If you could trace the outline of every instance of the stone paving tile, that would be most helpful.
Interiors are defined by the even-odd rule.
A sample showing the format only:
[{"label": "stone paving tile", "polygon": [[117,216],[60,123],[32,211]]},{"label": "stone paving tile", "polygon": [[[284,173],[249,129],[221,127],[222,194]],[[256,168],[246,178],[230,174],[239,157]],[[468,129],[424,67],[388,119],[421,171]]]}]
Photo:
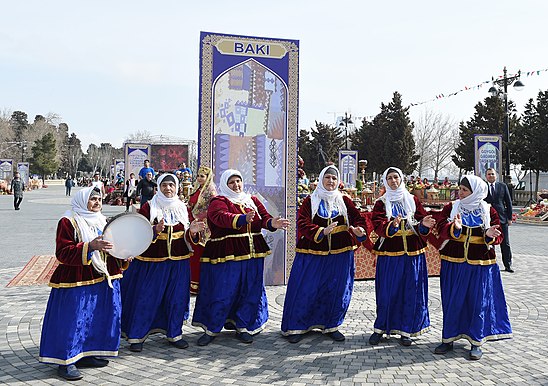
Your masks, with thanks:
[{"label": "stone paving tile", "polygon": [[[162,336],[154,335],[147,340],[142,353],[130,353],[126,342],[121,343],[119,358],[112,359],[108,367],[100,369],[83,369],[84,380],[77,384],[126,385],[140,384],[153,385],[188,384],[195,385],[378,385],[386,383],[406,385],[436,385],[463,384],[467,385],[514,384],[548,385],[546,350],[548,343],[548,254],[544,244],[548,238],[548,228],[520,225],[510,227],[516,274],[502,274],[514,335],[512,340],[487,343],[484,347],[484,358],[473,363],[467,359],[469,344],[462,341],[455,342],[455,350],[442,357],[432,353],[440,340],[442,317],[438,278],[429,278],[429,307],[432,326],[431,331],[415,339],[411,347],[401,347],[395,338],[385,339],[377,346],[369,346],[368,342],[375,316],[374,281],[356,281],[351,307],[341,331],[348,337],[344,343],[337,343],[317,332],[310,333],[298,344],[290,345],[279,333],[285,286],[268,287],[270,318],[266,331],[257,336],[252,345],[244,345],[236,340],[233,333],[224,332],[208,347],[197,347],[196,342],[201,332],[194,327],[185,326],[182,332],[191,345],[187,350],[178,350],[170,346]],[[56,377],[56,366],[39,364],[37,360],[42,319],[49,292],[46,286],[4,288],[6,284],[14,277],[33,254],[51,253],[51,242],[57,218],[66,208],[69,200],[58,196],[54,188],[45,192],[27,194],[19,218],[9,209],[11,197],[0,197],[0,211],[21,235],[28,231],[35,239],[34,244],[9,241],[0,250],[0,384],[41,385],[58,385],[67,384]],[[41,210],[33,222],[21,217],[37,208]],[[114,215],[119,208],[106,208]]]}]

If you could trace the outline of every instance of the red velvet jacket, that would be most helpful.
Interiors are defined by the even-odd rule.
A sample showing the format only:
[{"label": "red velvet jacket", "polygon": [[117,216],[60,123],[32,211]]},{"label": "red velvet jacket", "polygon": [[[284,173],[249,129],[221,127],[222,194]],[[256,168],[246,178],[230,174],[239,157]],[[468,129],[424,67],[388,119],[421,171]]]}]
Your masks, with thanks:
[{"label": "red velvet jacket", "polygon": [[[177,225],[171,226],[166,225],[164,229],[152,242],[148,249],[139,256],[135,258],[142,261],[157,262],[161,262],[167,260],[181,260],[190,258],[191,253],[188,247],[187,242],[193,243],[190,237],[190,233],[188,229],[186,231],[183,224],[178,223]],[[148,201],[138,212],[150,220],[150,207]],[[154,224],[157,224],[157,220],[154,220]]]},{"label": "red velvet jacket", "polygon": [[[463,224],[460,236],[456,237],[453,222],[448,221],[452,208],[452,203],[448,203],[436,216],[437,226],[439,236],[443,241],[440,251],[440,255],[441,259],[457,263],[465,263],[476,265],[489,265],[496,264],[496,257],[493,245],[500,244],[503,239],[502,233],[499,237],[492,239],[485,235],[485,230],[481,227],[468,227]],[[500,224],[499,218],[495,209],[490,207],[491,226]]]},{"label": "red velvet jacket", "polygon": [[198,200],[200,193],[200,189],[199,189],[189,196],[187,203],[189,215],[189,218],[191,222],[195,219],[192,213],[192,209],[196,204]]},{"label": "red velvet jacket", "polygon": [[[357,243],[355,238],[349,229],[349,225],[366,229],[366,222],[349,197],[343,196],[344,203],[345,203],[350,224],[346,224],[345,218],[341,215],[334,218],[322,218],[317,214],[312,218],[311,200],[310,197],[305,198],[299,210],[297,219],[298,237],[296,251],[300,253],[323,255],[336,254],[355,249],[357,248]],[[337,220],[338,224],[330,234],[322,237],[322,232],[325,227]]]},{"label": "red velvet jacket", "polygon": [[[68,288],[94,284],[105,280],[105,276],[95,270],[91,264],[91,260],[88,256],[89,248],[89,242],[85,242],[81,241],[81,235],[77,227],[76,222],[64,217],[58,223],[56,239],[56,255],[57,259],[60,263],[54,272],[50,280],[49,286],[55,288]],[[101,252],[101,258],[106,259],[107,267],[112,279],[117,279],[122,277],[122,269],[127,268],[127,262],[105,254]]]},{"label": "red velvet jacket", "polygon": [[245,260],[253,258],[262,258],[266,256],[271,252],[269,247],[261,233],[261,229],[275,230],[271,225],[272,216],[268,213],[266,209],[256,197],[252,196],[252,199],[257,207],[260,218],[257,214],[252,222],[238,227],[237,224],[239,217],[252,210],[233,203],[229,199],[223,196],[216,196],[211,199],[208,208],[207,218],[209,228],[211,232],[211,237],[207,242],[200,261],[213,264],[229,261],[236,261]]},{"label": "red velvet jacket", "polygon": [[[426,238],[428,234],[421,234],[419,231],[419,224],[414,226],[415,233],[410,229],[405,229],[406,220],[402,219],[400,223],[398,231],[394,235],[389,235],[389,229],[394,219],[392,216],[389,220],[386,215],[385,203],[382,199],[378,199],[373,207],[372,220],[375,231],[379,237],[374,246],[373,253],[380,255],[399,256],[405,254],[412,256],[418,255],[425,252],[427,247]],[[413,197],[416,207],[414,219],[419,222],[428,214],[420,202],[417,197]]]}]

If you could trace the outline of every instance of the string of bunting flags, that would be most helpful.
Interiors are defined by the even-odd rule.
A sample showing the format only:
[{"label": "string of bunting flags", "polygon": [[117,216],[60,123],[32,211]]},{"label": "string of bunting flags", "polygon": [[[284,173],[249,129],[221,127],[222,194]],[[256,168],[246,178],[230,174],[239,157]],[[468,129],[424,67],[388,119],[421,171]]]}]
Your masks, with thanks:
[{"label": "string of bunting flags", "polygon": [[[431,99],[419,102],[410,103],[409,107],[417,106],[444,98],[448,98],[456,95],[462,92],[473,90],[480,89],[483,85],[492,83],[493,79],[491,80],[487,80],[480,83],[476,85],[470,87],[466,86],[462,89],[451,93],[442,93],[437,95]],[[546,69],[537,70],[533,71],[529,71],[520,75],[525,77],[535,76],[539,76],[543,72],[547,72],[548,68]],[[507,75],[507,77],[512,77],[518,74],[514,74],[512,75]],[[497,78],[502,80],[503,76],[502,75]]]}]

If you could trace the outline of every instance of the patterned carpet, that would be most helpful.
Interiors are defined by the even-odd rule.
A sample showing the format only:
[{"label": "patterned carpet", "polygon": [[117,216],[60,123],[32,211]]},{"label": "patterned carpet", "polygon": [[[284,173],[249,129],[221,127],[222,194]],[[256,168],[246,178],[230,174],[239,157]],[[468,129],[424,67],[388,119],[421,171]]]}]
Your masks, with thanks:
[{"label": "patterned carpet", "polygon": [[34,255],[20,272],[8,283],[6,287],[40,285],[47,284],[50,278],[58,264],[57,259],[52,255]]}]

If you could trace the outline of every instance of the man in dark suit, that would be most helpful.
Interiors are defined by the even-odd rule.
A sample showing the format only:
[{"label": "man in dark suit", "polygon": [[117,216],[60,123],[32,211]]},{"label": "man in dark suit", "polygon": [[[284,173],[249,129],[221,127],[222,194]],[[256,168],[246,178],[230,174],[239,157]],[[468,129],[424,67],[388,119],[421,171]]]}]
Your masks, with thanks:
[{"label": "man in dark suit", "polygon": [[507,272],[511,273],[515,272],[512,268],[512,256],[509,239],[508,226],[512,224],[512,202],[508,188],[506,184],[500,182],[496,182],[497,176],[497,172],[492,168],[488,168],[486,171],[486,177],[488,185],[488,194],[484,201],[488,202],[497,212],[500,219],[500,224],[504,239],[500,246],[501,246],[502,257],[503,263]]}]

